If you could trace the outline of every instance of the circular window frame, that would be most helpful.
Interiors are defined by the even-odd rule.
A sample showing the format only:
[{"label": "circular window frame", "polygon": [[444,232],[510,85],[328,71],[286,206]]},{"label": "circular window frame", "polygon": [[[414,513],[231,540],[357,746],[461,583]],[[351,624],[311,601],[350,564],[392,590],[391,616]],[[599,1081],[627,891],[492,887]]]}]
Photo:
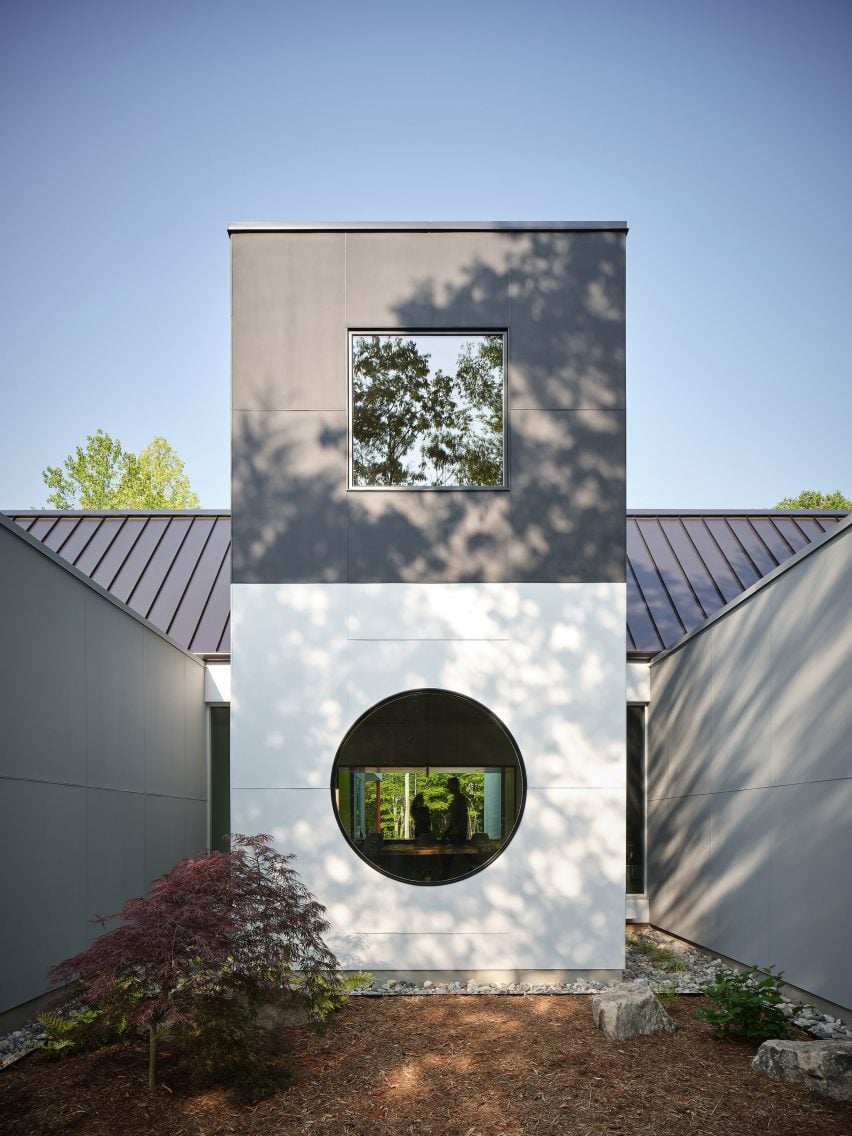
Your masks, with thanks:
[{"label": "circular window frame", "polygon": [[[501,719],[485,705],[470,696],[443,688],[428,687],[410,689],[394,693],[373,704],[358,717],[347,730],[337,748],[331,765],[330,784],[331,805],[335,820],[347,846],[357,857],[374,871],[390,880],[414,887],[443,887],[469,880],[490,867],[502,856],[516,835],[524,815],[527,795],[527,774],[520,748],[512,733]],[[520,787],[519,800],[515,821],[497,852],[488,860],[465,873],[446,880],[421,880],[409,879],[389,871],[365,855],[351,839],[341,820],[337,804],[337,777],[340,756],[351,737],[366,720],[379,710],[393,702],[413,696],[433,694],[456,698],[474,707],[496,725],[505,736],[513,751],[520,775]]]}]

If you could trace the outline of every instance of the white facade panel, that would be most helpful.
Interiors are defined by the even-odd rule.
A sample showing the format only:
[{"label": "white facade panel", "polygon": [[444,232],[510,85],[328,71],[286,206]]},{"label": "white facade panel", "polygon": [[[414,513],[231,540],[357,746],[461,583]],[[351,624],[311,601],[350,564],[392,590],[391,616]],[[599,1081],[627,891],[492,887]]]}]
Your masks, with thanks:
[{"label": "white facade panel", "polygon": [[646,704],[650,702],[650,667],[649,663],[633,662],[628,662],[626,666],[626,691],[628,703],[642,703]]},{"label": "white facade panel", "polygon": [[231,788],[260,787],[316,788],[329,786],[331,761],[349,723],[346,717],[346,585],[233,585],[232,599]]},{"label": "white facade panel", "polygon": [[[617,969],[623,966],[625,765],[624,585],[613,584],[446,585],[242,584],[232,591],[234,638],[231,711],[232,829],[245,832],[270,832],[278,849],[297,854],[296,869],[330,914],[334,946],[346,966],[373,969]],[[476,875],[441,886],[422,887],[393,880],[374,870],[349,846],[334,817],[330,789],[332,763],[347,729],[370,707],[396,693],[419,688],[445,689],[474,698],[499,717],[518,743],[528,778],[526,808],[515,837],[498,859]]]}]

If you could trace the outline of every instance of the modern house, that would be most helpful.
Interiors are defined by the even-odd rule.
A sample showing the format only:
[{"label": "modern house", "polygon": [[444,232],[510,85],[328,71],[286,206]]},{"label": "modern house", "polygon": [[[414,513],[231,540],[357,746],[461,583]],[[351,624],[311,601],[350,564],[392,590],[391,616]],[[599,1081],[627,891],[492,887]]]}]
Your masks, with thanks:
[{"label": "modern house", "polygon": [[781,965],[789,982],[840,1006],[852,1006],[847,973],[850,748],[848,587],[852,520],[840,512],[630,512],[624,525],[624,225],[407,225],[233,226],[233,513],[16,513],[0,523],[5,641],[2,699],[5,862],[25,862],[6,899],[16,932],[5,941],[3,1010],[38,995],[46,967],[85,943],[86,919],[144,890],[152,876],[229,830],[270,832],[330,912],[333,946],[345,967],[402,973],[619,974],[625,916],[659,926],[742,962]]},{"label": "modern house", "polygon": [[[774,961],[802,988],[846,1007],[844,933],[823,935],[814,950],[813,926],[842,929],[849,830],[842,793],[848,790],[848,620],[844,616],[852,537],[845,513],[693,512],[627,512],[626,712],[627,716],[626,915],[692,939],[739,961]],[[39,833],[41,854],[27,858],[27,873],[5,873],[5,906],[15,933],[3,937],[3,1010],[27,1001],[43,991],[46,968],[99,932],[86,921],[97,913],[110,913],[183,855],[193,854],[231,827],[229,757],[230,679],[230,515],[225,512],[158,514],[28,512],[0,519],[4,642],[2,788],[4,863],[19,863]],[[775,658],[792,660],[804,695],[792,704],[800,753],[836,753],[841,776],[768,789],[767,785],[720,793],[672,793],[665,753],[691,760],[701,739],[696,768],[704,777],[715,762],[711,744],[724,742],[718,705],[708,724],[706,695],[721,688],[719,671],[741,675],[732,737],[743,737],[742,704],[766,715],[767,678],[754,660],[717,646],[726,619],[740,619],[777,584],[806,572],[827,578],[796,603],[801,623]],[[180,690],[176,659],[190,660],[185,678],[201,722],[188,709],[189,733],[172,705],[173,738],[161,733],[160,759],[151,755],[146,794],[145,751],[135,759],[135,785],[128,780],[127,732],[132,730],[149,750],[168,719],[162,704]],[[798,794],[827,794],[821,808],[799,809],[799,823],[815,822],[807,839],[787,843],[768,832],[766,796]],[[720,873],[720,808],[762,799],[762,813],[742,812],[740,839],[758,846]],[[158,780],[158,761],[173,768],[180,753],[208,769],[187,797]],[[126,632],[124,645],[106,641],[101,651],[75,596]],[[677,686],[657,680],[667,670],[685,677],[679,700],[683,726],[676,752],[665,727]],[[697,673],[688,653],[702,646],[716,636],[715,680],[699,668],[697,693],[685,681]],[[116,732],[106,752],[119,769],[98,784],[98,737],[111,726]],[[127,646],[140,639],[148,645],[149,681]],[[101,657],[95,690],[86,695],[81,679]],[[671,812],[691,807],[699,813],[676,830]],[[645,841],[646,729],[649,743],[647,849]],[[114,689],[127,676],[124,719]],[[797,861],[777,871],[784,849]],[[754,630],[739,638],[745,651],[754,640]],[[109,697],[97,697],[109,674]],[[151,685],[160,672],[172,680]],[[72,721],[78,742],[68,745]],[[126,665],[113,665],[119,648]]]}]

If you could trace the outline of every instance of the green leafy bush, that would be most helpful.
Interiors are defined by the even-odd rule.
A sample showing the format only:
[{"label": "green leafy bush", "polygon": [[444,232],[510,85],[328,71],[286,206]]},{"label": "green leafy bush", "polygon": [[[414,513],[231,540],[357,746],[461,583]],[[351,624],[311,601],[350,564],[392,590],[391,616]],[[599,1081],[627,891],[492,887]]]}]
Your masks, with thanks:
[{"label": "green leafy bush", "polygon": [[45,1029],[48,1036],[43,1048],[50,1057],[64,1057],[76,1052],[98,1049],[126,1036],[129,1027],[125,1018],[112,1019],[101,1006],[72,1002],[65,1005],[61,1013],[46,1011],[37,1014],[37,1019]]},{"label": "green leafy bush", "polygon": [[733,1034],[749,1039],[785,1038],[789,1032],[788,1023],[780,1008],[783,999],[780,989],[784,972],[773,973],[774,967],[770,966],[762,972],[753,966],[739,972],[724,967],[718,971],[714,982],[704,987],[703,992],[711,1001],[711,1006],[697,1009],[695,1016],[713,1026],[713,1035],[719,1039]]}]

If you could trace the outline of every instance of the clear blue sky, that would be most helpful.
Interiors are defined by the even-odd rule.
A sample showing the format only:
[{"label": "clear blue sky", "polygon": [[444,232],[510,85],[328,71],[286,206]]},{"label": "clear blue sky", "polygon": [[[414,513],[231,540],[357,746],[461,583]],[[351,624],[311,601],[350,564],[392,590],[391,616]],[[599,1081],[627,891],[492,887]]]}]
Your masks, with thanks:
[{"label": "clear blue sky", "polygon": [[852,493],[849,405],[851,328],[852,5],[848,0],[697,2],[428,3],[104,2],[10,2],[5,6],[0,51],[3,232],[0,301],[3,434],[0,509],[44,504],[42,472],[100,426],[135,451],[161,433],[180,451],[204,507],[226,506],[229,494],[229,221],[324,219],[626,220],[628,224],[628,501],[632,507],[757,507],[808,487]]}]

